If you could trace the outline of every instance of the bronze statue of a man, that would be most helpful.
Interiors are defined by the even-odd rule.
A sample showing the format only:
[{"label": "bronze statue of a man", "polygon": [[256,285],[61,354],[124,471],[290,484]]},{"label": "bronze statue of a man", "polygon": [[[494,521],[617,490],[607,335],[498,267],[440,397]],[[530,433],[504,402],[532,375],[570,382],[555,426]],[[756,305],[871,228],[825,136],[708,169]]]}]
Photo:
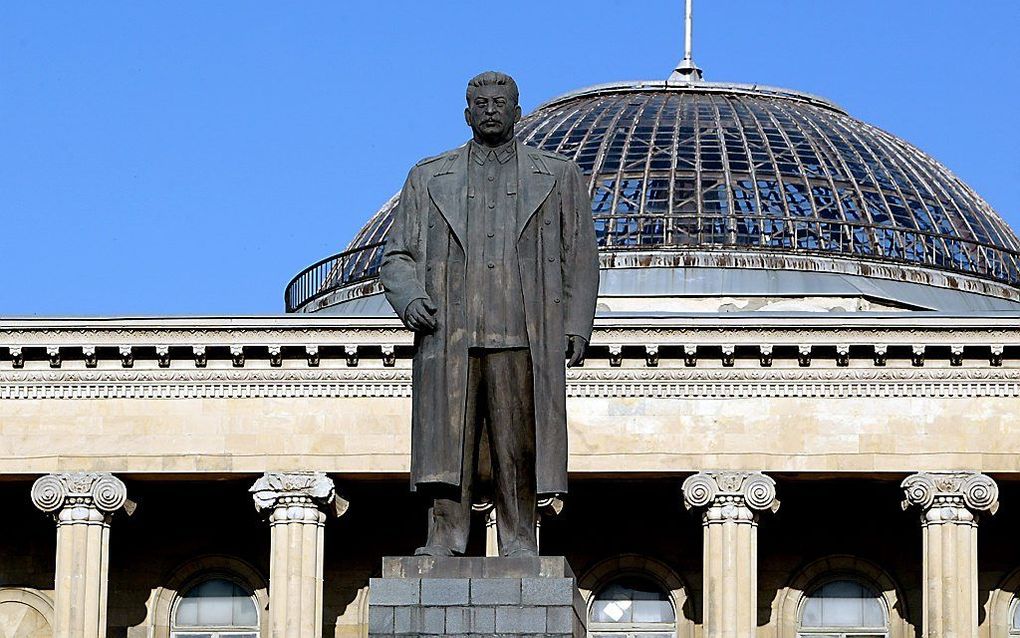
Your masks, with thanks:
[{"label": "bronze statue of a man", "polygon": [[467,544],[473,492],[480,461],[490,463],[500,552],[503,556],[537,556],[536,525],[537,496],[567,492],[567,443],[564,358],[570,367],[581,362],[591,334],[599,279],[596,241],[589,198],[579,166],[567,158],[521,144],[513,132],[521,116],[516,83],[506,74],[486,71],[468,82],[465,117],[474,134],[466,145],[420,162],[412,168],[401,193],[387,241],[380,272],[387,299],[407,327],[414,331],[411,486],[430,497],[428,541],[415,554],[436,556],[462,554]]}]

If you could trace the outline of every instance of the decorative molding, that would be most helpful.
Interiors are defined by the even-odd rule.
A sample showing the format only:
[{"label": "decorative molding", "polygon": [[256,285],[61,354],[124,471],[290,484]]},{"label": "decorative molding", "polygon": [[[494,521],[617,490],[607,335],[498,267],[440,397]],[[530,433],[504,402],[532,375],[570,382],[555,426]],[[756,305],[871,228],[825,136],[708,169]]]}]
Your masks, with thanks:
[{"label": "decorative molding", "polygon": [[690,344],[683,344],[684,364],[687,367],[695,367],[697,363],[697,346]]},{"label": "decorative molding", "polygon": [[911,346],[912,353],[911,357],[912,365],[916,367],[923,367],[925,363],[926,345],[922,344],[915,344]]},{"label": "decorative molding", "polygon": [[886,366],[887,362],[888,348],[888,344],[874,344],[874,365],[880,367]]},{"label": "decorative molding", "polygon": [[109,515],[123,507],[129,514],[134,508],[134,504],[127,500],[126,486],[121,480],[109,473],[83,472],[66,473],[45,475],[36,480],[31,489],[31,498],[34,505],[44,513],[52,513],[59,524],[109,522]]},{"label": "decorative molding", "polygon": [[956,344],[950,346],[950,361],[952,366],[957,367],[962,366],[964,350],[965,346]]},{"label": "decorative molding", "polygon": [[293,472],[287,473],[267,472],[254,483],[249,491],[252,495],[256,509],[259,513],[268,513],[271,524],[288,523],[323,523],[327,513],[337,517],[342,516],[349,507],[349,502],[337,495],[333,481],[323,472]]},{"label": "decorative molding", "polygon": [[905,510],[916,505],[921,511],[921,520],[924,525],[947,523],[973,523],[978,515],[985,512],[994,515],[998,508],[998,487],[994,480],[987,476],[978,472],[921,472],[908,477],[900,484],[905,494],[901,505]]},{"label": "decorative molding", "polygon": [[659,345],[655,344],[645,344],[645,365],[648,367],[657,367],[659,364]]},{"label": "decorative molding", "polygon": [[49,364],[51,368],[61,368],[61,359],[60,348],[56,346],[46,346],[46,353],[49,360]]},{"label": "decorative molding", "polygon": [[134,363],[133,347],[130,345],[120,345],[118,349],[122,367],[127,368],[133,367]]},{"label": "decorative molding", "polygon": [[305,345],[305,351],[308,367],[318,367],[320,363],[319,345]]},{"label": "decorative molding", "polygon": [[349,367],[357,367],[359,363],[358,345],[345,345],[344,350],[346,365]]},{"label": "decorative molding", "polygon": [[800,344],[798,347],[798,364],[802,367],[808,367],[811,365],[813,345],[809,344]]},{"label": "decorative molding", "polygon": [[840,344],[836,346],[836,365],[839,367],[845,367],[849,366],[850,350],[850,344]]},{"label": "decorative molding", "polygon": [[161,368],[169,368],[171,363],[169,346],[163,345],[161,346],[156,346],[156,350],[158,365]]},{"label": "decorative molding", "polygon": [[[787,317],[778,312],[753,316],[597,317],[590,360],[586,366],[568,371],[568,396],[588,398],[643,397],[937,397],[1020,396],[1020,323],[1003,313],[963,317],[898,315],[889,317]],[[8,320],[0,323],[0,399],[410,397],[411,336],[395,319],[326,317],[299,315],[260,318],[208,318]],[[721,352],[721,358],[699,359],[699,352]],[[382,359],[366,359],[370,348],[378,348]],[[836,358],[827,362],[819,357],[833,350]]]},{"label": "decorative molding", "polygon": [[206,346],[202,345],[193,345],[191,346],[196,368],[205,368],[207,365],[207,355]]},{"label": "decorative molding", "polygon": [[269,356],[270,364],[273,367],[282,367],[282,346],[278,345],[269,345],[267,348],[267,352]]},{"label": "decorative molding", "polygon": [[395,348],[396,348],[394,344],[384,344],[380,346],[382,355],[382,359],[384,367],[394,367],[396,362]]},{"label": "decorative molding", "polygon": [[736,346],[733,344],[726,344],[721,347],[722,355],[721,363],[723,367],[733,367],[735,362],[735,354]]},{"label": "decorative molding", "polygon": [[[568,397],[591,398],[786,398],[903,397],[934,398],[1020,397],[1020,368],[912,368],[874,367],[746,368],[588,367],[568,370]],[[66,365],[59,369],[0,369],[0,399],[50,399],[73,400],[129,398],[134,399],[178,399],[411,397],[411,371],[409,367],[349,368],[345,367],[295,368],[263,367],[228,368],[70,369]]]},{"label": "decorative molding", "polygon": [[705,525],[722,522],[731,522],[752,523],[756,521],[756,512],[768,510],[774,513],[779,509],[780,502],[776,497],[775,481],[770,477],[760,472],[706,471],[688,477],[682,484],[684,504],[688,510],[704,508],[703,519]]},{"label": "decorative molding", "polygon": [[610,367],[620,367],[622,363],[622,345],[617,344],[608,346],[609,362]]}]

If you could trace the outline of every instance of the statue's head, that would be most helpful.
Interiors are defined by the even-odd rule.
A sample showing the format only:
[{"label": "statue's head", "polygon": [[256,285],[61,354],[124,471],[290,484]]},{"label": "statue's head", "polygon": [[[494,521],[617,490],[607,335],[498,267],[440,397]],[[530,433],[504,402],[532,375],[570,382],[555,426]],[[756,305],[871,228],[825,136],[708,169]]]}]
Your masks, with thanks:
[{"label": "statue's head", "polygon": [[467,104],[465,111],[465,119],[472,129],[476,142],[490,146],[497,146],[513,138],[515,125],[521,118],[521,110],[518,103],[519,95],[516,83],[509,75],[500,72],[488,71],[475,76],[468,82],[466,94]]}]

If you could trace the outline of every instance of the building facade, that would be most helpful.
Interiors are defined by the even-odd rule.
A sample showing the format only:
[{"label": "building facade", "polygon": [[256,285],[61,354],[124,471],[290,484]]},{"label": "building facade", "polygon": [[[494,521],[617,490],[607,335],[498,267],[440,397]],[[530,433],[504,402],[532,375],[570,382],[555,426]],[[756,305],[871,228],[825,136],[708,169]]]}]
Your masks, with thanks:
[{"label": "building facade", "polygon": [[[596,328],[586,363],[568,373],[571,493],[561,502],[545,503],[540,531],[541,553],[567,556],[588,604],[590,635],[598,637],[1020,636],[1020,427],[1020,245],[1015,234],[982,199],[933,158],[818,97],[768,87],[703,82],[678,73],[671,80],[594,86],[547,102],[521,123],[523,142],[575,157],[589,178],[603,271]],[[7,515],[0,534],[0,634],[20,638],[312,638],[368,635],[368,585],[385,555],[408,555],[425,538],[424,505],[408,492],[411,336],[384,305],[376,275],[393,201],[389,201],[343,253],[313,265],[287,286],[287,315],[262,317],[0,320],[0,484]],[[492,552],[493,508],[480,501],[474,553]]]}]

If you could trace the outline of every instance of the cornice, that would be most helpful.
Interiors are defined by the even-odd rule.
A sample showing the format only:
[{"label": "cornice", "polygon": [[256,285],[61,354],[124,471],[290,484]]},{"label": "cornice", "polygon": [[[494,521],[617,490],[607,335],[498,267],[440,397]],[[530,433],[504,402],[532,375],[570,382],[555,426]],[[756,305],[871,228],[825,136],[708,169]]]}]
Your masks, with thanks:
[{"label": "cornice", "polygon": [[[585,367],[570,370],[568,394],[575,397],[862,396],[1017,396],[1020,382],[1020,317],[998,313],[956,317],[938,314],[871,314],[831,316],[758,313],[744,314],[598,317]],[[267,317],[0,319],[0,398],[85,398],[409,397],[412,336],[393,318],[352,318],[303,315]]]}]

